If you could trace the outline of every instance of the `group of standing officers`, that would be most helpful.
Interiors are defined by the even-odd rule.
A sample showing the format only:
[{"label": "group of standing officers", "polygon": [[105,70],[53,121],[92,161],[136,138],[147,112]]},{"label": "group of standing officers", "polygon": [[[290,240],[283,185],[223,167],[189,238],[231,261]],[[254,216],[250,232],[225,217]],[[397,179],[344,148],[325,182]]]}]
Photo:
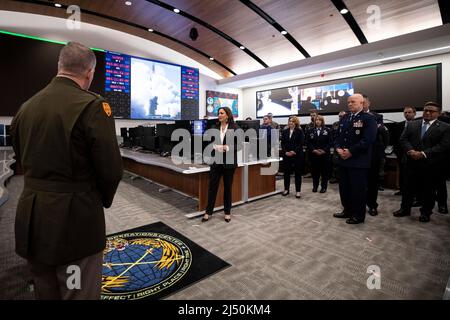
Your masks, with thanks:
[{"label": "group of standing officers", "polygon": [[281,133],[281,154],[283,158],[284,184],[283,197],[289,194],[291,173],[295,173],[296,198],[300,198],[303,170],[306,165],[311,171],[313,183],[313,192],[318,192],[319,184],[321,194],[326,192],[329,178],[333,172],[338,179],[340,197],[343,211],[332,215],[337,218],[346,218],[347,224],[359,224],[365,221],[366,211],[373,216],[378,215],[378,192],[381,188],[381,176],[384,171],[386,147],[390,144],[394,145],[400,171],[400,191],[395,195],[402,195],[401,208],[392,214],[396,217],[410,216],[412,206],[421,206],[419,221],[429,222],[436,200],[438,204],[438,212],[443,214],[448,213],[446,182],[448,174],[445,164],[450,158],[450,126],[445,121],[440,104],[433,102],[427,102],[424,107],[423,119],[415,120],[415,107],[405,107],[404,114],[406,120],[397,124],[391,135],[383,122],[383,115],[370,111],[370,100],[366,95],[354,94],[348,98],[348,112],[339,113],[339,121],[334,123],[331,130],[325,127],[324,118],[315,111],[311,111],[311,121],[303,131],[296,116],[289,117],[288,125]]}]

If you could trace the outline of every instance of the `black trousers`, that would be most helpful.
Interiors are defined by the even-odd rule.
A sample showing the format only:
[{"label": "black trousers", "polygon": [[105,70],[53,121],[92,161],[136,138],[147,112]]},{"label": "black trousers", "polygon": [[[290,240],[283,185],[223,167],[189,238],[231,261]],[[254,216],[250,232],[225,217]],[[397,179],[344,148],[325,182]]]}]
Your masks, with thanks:
[{"label": "black trousers", "polygon": [[208,201],[206,209],[206,214],[211,215],[214,209],[219,186],[220,178],[223,177],[224,189],[224,210],[225,214],[230,214],[231,210],[232,200],[232,185],[235,168],[224,168],[224,165],[219,165],[215,164],[215,165],[210,166],[209,178]]},{"label": "black trousers", "polygon": [[378,190],[380,185],[379,172],[382,160],[382,159],[378,157],[374,157],[372,160],[371,164],[371,168],[369,170],[368,175],[367,198],[367,207],[374,209],[378,208],[377,198],[378,196]]},{"label": "black trousers", "polygon": [[365,221],[368,175],[369,169],[363,168],[356,168],[339,166],[339,190],[341,202],[344,209],[344,212],[359,220]]},{"label": "black trousers", "polygon": [[421,195],[420,199],[422,203],[421,213],[428,216],[432,214],[432,211],[435,204],[436,196],[437,182],[440,181],[439,176],[439,169],[434,166],[427,165],[425,160],[412,160],[408,159],[406,166],[406,175],[404,189],[405,193],[402,193],[402,199],[401,208],[405,210],[410,210],[416,195]]},{"label": "black trousers", "polygon": [[448,196],[447,189],[447,175],[442,175],[437,182],[436,199],[437,202],[439,207],[447,207],[447,200]]},{"label": "black trousers", "polygon": [[330,156],[329,154],[326,154],[319,156],[310,153],[313,184],[313,189],[317,189],[319,185],[319,181],[322,189],[327,189],[328,182],[331,163]]},{"label": "black trousers", "polygon": [[302,179],[303,165],[303,161],[301,157],[289,157],[285,156],[283,157],[284,173],[284,188],[285,190],[289,190],[290,186],[290,177],[292,172],[296,173],[295,174],[295,186],[296,192],[301,192]]}]

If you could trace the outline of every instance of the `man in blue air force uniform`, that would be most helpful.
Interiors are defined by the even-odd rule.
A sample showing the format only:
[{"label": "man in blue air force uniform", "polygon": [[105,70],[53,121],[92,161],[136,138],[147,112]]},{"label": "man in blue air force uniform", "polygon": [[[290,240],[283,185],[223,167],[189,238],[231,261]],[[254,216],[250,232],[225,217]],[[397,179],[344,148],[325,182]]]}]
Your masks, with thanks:
[{"label": "man in blue air force uniform", "polygon": [[370,114],[363,112],[363,105],[364,99],[361,94],[354,94],[348,98],[348,108],[349,112],[341,119],[339,132],[335,141],[335,150],[339,156],[338,162],[339,172],[339,189],[341,201],[343,208],[343,212],[334,214],[335,218],[349,218],[345,221],[349,224],[354,224],[363,223],[365,219],[366,205],[366,193],[368,177],[368,173],[371,162],[371,158],[372,146],[376,138],[377,126],[375,118]]}]

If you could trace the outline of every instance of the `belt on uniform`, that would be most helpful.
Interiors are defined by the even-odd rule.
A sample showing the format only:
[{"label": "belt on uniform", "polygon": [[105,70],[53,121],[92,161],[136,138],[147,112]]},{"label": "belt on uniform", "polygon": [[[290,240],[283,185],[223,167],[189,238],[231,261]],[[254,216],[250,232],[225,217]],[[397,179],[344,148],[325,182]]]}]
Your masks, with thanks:
[{"label": "belt on uniform", "polygon": [[50,192],[63,193],[86,192],[90,191],[93,187],[93,183],[90,181],[77,181],[73,182],[65,181],[55,181],[25,177],[24,184],[25,188],[33,189],[37,191]]}]

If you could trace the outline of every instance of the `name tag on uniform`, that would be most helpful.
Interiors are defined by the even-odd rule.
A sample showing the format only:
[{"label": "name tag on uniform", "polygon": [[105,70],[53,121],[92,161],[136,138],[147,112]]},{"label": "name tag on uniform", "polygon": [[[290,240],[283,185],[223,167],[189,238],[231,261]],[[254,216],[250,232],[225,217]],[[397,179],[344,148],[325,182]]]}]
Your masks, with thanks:
[{"label": "name tag on uniform", "polygon": [[353,124],[354,129],[355,128],[362,128],[363,126],[363,122],[361,120],[359,120],[355,122]]}]

